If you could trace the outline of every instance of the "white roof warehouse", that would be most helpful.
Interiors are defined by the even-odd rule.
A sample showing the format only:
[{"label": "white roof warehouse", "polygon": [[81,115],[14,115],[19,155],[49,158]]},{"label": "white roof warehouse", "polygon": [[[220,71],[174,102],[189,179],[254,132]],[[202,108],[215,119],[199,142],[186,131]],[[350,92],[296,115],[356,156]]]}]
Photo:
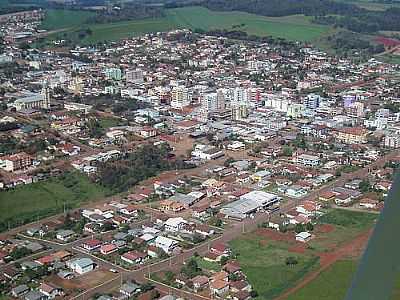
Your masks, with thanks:
[{"label": "white roof warehouse", "polygon": [[245,218],[251,214],[256,212],[262,209],[266,209],[271,206],[279,202],[281,199],[280,197],[274,194],[261,191],[253,191],[248,193],[241,196],[240,199],[228,204],[221,208],[220,212],[224,214],[230,218],[241,219]]}]

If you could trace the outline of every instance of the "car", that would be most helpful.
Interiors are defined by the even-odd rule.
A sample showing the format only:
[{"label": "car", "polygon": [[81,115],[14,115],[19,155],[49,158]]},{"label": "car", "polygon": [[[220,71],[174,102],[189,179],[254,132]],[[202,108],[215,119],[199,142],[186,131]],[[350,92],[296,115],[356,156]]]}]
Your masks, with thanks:
[{"label": "car", "polygon": [[112,268],[108,270],[111,272],[114,273],[118,273],[118,270]]}]

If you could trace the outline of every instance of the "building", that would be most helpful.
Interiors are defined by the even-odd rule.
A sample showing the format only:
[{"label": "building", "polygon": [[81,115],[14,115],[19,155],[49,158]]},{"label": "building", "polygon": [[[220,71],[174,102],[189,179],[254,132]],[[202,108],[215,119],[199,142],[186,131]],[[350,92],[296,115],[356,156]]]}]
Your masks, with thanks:
[{"label": "building", "polygon": [[144,79],[143,72],[141,69],[136,69],[132,70],[127,70],[125,74],[125,79],[127,82],[134,83],[143,83]]},{"label": "building", "polygon": [[240,199],[230,203],[221,208],[219,211],[227,217],[237,219],[243,219],[258,211],[265,210],[272,208],[279,203],[281,198],[274,194],[261,191],[253,191],[248,193],[241,196]]},{"label": "building", "polygon": [[360,127],[347,127],[341,129],[337,131],[337,139],[344,143],[349,144],[367,143],[367,136],[368,130],[364,128]]},{"label": "building", "polygon": [[172,89],[171,94],[171,107],[177,109],[181,109],[191,104],[192,98],[192,91],[191,91],[187,88],[183,86],[177,86]]},{"label": "building", "polygon": [[0,158],[0,168],[6,171],[11,172],[22,170],[30,168],[33,164],[33,160],[31,156],[24,152],[20,152],[20,153],[4,156]]},{"label": "building", "polygon": [[18,111],[32,109],[48,109],[50,108],[51,100],[49,89],[47,86],[43,87],[43,88],[41,93],[34,93],[28,96],[17,99],[12,105]]},{"label": "building", "polygon": [[122,79],[122,72],[120,68],[109,68],[105,70],[105,75],[108,80],[117,80],[117,81]]},{"label": "building", "polygon": [[154,240],[154,246],[158,248],[161,248],[164,252],[168,254],[172,253],[174,249],[178,246],[178,243],[174,240],[167,237],[159,236]]},{"label": "building", "polygon": [[301,154],[296,157],[296,163],[299,164],[309,167],[317,167],[320,163],[320,159],[318,156],[306,154]]},{"label": "building", "polygon": [[71,260],[66,262],[66,264],[70,269],[79,274],[84,274],[94,270],[95,266],[95,263],[89,258],[76,258],[78,259],[73,259]]},{"label": "building", "polygon": [[308,232],[301,232],[297,234],[296,235],[296,241],[299,241],[304,243],[309,241],[311,239],[312,235]]}]

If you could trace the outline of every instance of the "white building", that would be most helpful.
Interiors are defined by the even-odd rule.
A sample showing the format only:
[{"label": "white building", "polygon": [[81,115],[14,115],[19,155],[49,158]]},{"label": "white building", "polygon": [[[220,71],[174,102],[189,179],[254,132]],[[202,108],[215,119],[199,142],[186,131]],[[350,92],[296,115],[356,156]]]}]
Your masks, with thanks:
[{"label": "white building", "polygon": [[158,236],[154,241],[154,246],[160,248],[165,252],[168,254],[172,253],[173,250],[177,247],[178,243],[174,240],[166,237],[160,236]]},{"label": "white building", "polygon": [[193,93],[187,88],[183,86],[177,86],[172,89],[171,94],[171,107],[177,109],[181,109],[191,104],[192,98]]},{"label": "white building", "polygon": [[73,259],[69,261],[66,262],[66,264],[70,269],[79,274],[84,274],[94,270],[95,266],[95,263],[89,258],[76,258],[78,259]]},{"label": "white building", "polygon": [[296,157],[296,163],[299,164],[309,167],[315,167],[319,165],[320,163],[320,159],[318,156],[306,154],[302,154]]}]

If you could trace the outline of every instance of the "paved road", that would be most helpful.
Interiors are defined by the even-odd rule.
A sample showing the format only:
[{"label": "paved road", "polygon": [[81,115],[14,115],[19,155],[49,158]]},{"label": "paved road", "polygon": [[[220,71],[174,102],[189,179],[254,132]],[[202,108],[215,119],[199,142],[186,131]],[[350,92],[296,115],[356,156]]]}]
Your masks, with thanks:
[{"label": "paved road", "polygon": [[[246,219],[241,222],[233,222],[230,227],[226,228],[221,236],[211,240],[192,249],[184,251],[180,254],[165,260],[148,265],[134,271],[129,271],[120,267],[91,255],[80,249],[79,245],[84,241],[92,237],[88,237],[66,245],[60,244],[47,244],[55,250],[68,249],[82,254],[89,255],[97,262],[108,268],[113,268],[119,270],[120,274],[111,280],[85,291],[72,299],[87,299],[92,296],[99,293],[106,293],[118,287],[121,281],[121,275],[124,280],[134,280],[140,283],[148,282],[146,276],[151,273],[167,269],[174,266],[178,266],[182,265],[184,261],[193,256],[195,252],[202,255],[207,253],[211,243],[217,241],[226,243],[246,232],[249,232],[257,228],[258,224],[269,220],[272,218],[279,218],[279,211],[271,215],[264,213],[259,213],[255,215],[254,219]],[[398,157],[398,151],[394,151],[379,159],[367,166],[351,173],[342,174],[342,176],[319,189],[312,192],[304,198],[296,200],[290,200],[282,205],[280,211],[282,213],[289,211],[305,200],[312,200],[317,198],[321,192],[331,189],[332,187],[341,186],[347,181],[354,178],[363,178],[368,176],[370,170],[376,167],[382,167],[389,160]],[[174,291],[175,294],[184,295],[185,298],[196,300],[205,300],[203,296],[182,291],[178,292]],[[158,283],[154,283],[157,289],[166,293],[171,293],[171,288]]]}]

